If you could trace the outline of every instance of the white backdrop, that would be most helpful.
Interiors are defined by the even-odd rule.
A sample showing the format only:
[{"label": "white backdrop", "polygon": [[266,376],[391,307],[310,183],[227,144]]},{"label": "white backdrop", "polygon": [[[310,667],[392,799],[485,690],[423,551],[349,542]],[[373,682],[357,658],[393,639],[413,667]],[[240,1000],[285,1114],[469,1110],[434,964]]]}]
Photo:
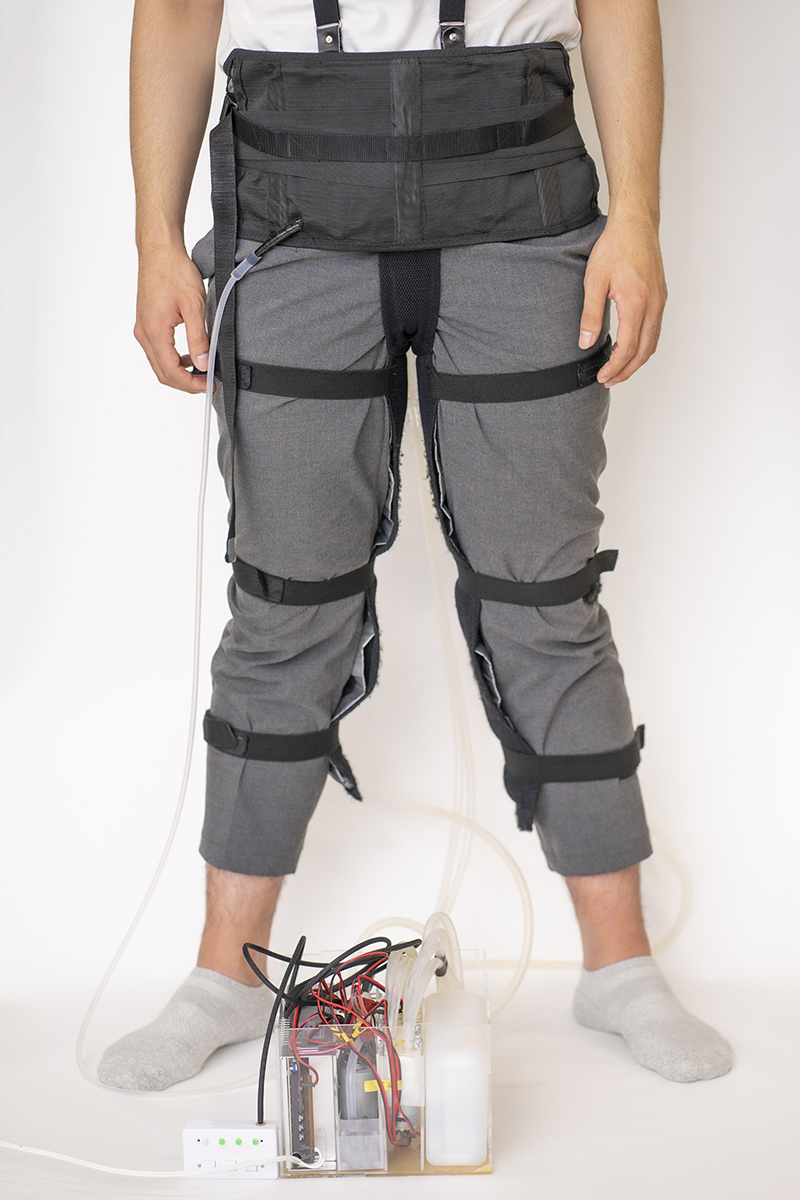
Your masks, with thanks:
[{"label": "white backdrop", "polygon": [[[132,338],[135,286],[132,184],[127,151],[127,49],[132,3],[7,0],[2,100],[4,150],[2,287],[2,767],[2,972],[4,997],[14,1000],[48,987],[88,996],[137,906],[169,826],[183,760],[190,677],[194,526],[203,401],[161,388]],[[659,355],[635,379],[614,391],[602,504],[608,517],[602,545],[620,547],[620,565],[604,587],[638,722],[647,721],[648,739],[641,770],[648,811],[678,850],[694,883],[691,922],[663,962],[676,975],[800,983],[796,896],[798,671],[797,416],[796,315],[798,168],[796,150],[798,8],[789,0],[764,0],[755,26],[751,0],[667,0],[663,14],[668,81],[662,232],[670,295]],[[330,785],[312,823],[300,871],[285,890],[276,925],[276,945],[305,932],[316,947],[343,944],[388,912],[424,920],[434,903],[448,829],[385,803],[390,796],[450,805],[453,777],[447,698],[410,453],[406,451],[402,536],[378,572],[385,653],[378,693],[347,722],[342,738],[367,795],[361,807]],[[172,988],[193,963],[201,913],[202,865],[196,851],[202,813],[203,751],[198,741],[186,815],[166,874],[115,985]],[[547,870],[535,837],[518,833],[500,780],[501,759],[464,669],[479,779],[479,818],[517,857],[534,896],[537,958],[576,958],[578,939],[562,881]],[[492,957],[514,957],[520,938],[519,908],[508,873],[481,845],[477,845],[454,917],[464,943],[485,946]],[[224,501],[215,477],[210,497],[202,706],[208,695],[207,662],[225,618]],[[648,919],[658,934],[678,902],[674,874],[659,854],[644,868]],[[205,159],[192,192],[187,238],[198,238],[210,223]],[[597,142],[584,92],[579,121],[593,150]]]}]

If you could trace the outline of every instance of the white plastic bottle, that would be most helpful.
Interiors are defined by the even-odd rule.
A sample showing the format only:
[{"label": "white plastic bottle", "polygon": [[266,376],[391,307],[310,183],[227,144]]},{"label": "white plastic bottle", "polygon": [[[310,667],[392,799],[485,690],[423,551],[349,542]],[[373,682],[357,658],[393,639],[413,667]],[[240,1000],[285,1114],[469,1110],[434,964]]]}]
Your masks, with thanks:
[{"label": "white plastic bottle", "polygon": [[487,1158],[490,1066],[488,1017],[485,999],[480,995],[459,990],[448,990],[431,994],[425,999],[423,1035],[425,1059],[425,1157],[432,1166],[480,1166]]}]

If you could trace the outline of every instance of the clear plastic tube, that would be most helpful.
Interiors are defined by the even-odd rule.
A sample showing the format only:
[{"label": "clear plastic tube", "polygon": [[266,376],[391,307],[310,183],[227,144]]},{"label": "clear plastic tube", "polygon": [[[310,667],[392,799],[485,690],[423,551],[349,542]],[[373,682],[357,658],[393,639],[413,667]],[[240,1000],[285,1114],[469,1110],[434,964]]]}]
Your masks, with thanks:
[{"label": "clear plastic tube", "polygon": [[[76,1060],[81,1073],[89,1082],[97,1084],[85,1064],[85,1043],[88,1029],[98,1005],[115,970],[141,921],[163,872],[173,844],[184,808],[192,764],[198,710],[204,535],[210,440],[213,407],[214,369],[222,319],[228,299],[234,286],[260,259],[260,253],[251,253],[234,269],[222,292],[213,323],[209,352],[209,368],[206,384],[200,482],[197,513],[194,620],[191,694],[187,740],[182,779],[173,819],[156,869],[133,920],[93,996],[79,1031],[76,1046]],[[252,1076],[228,1085],[180,1092],[183,1097],[233,1090],[251,1085],[256,1079]]]},{"label": "clear plastic tube", "polygon": [[417,956],[417,950],[410,948],[392,952],[388,958],[385,978],[386,996],[386,1024],[393,1041],[397,1038],[400,1002],[407,983],[408,977]]},{"label": "clear plastic tube", "polygon": [[[448,601],[441,568],[442,548],[440,535],[429,489],[426,484],[427,466],[420,414],[416,371],[412,368],[408,373],[409,383],[408,427],[415,462],[418,492],[435,605],[444,660],[451,715],[454,752],[454,810],[474,820],[476,809],[476,781],[468,718],[461,681]],[[451,832],[436,907],[438,911],[449,912],[454,906],[466,873],[473,835],[469,829],[455,823]]]},{"label": "clear plastic tube", "polygon": [[437,990],[464,989],[464,976],[460,948],[456,931],[452,921],[448,914],[443,912],[435,912],[426,923],[424,937],[437,937],[443,946],[445,954],[447,968],[443,975],[437,977]]}]

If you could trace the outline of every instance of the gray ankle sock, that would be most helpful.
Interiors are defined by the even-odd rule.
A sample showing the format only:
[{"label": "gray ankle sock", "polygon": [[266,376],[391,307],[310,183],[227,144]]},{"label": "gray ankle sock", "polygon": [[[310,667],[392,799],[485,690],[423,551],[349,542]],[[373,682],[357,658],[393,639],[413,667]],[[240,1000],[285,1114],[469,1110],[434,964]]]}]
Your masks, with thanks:
[{"label": "gray ankle sock", "polygon": [[726,1074],[732,1066],[732,1051],[725,1039],[712,1028],[688,1012],[678,1001],[652,956],[641,956],[615,963],[595,971],[582,970],[573,1005],[574,1015],[579,1023],[591,1029],[621,1034],[638,1062],[670,1080],[686,1082],[712,1078]]},{"label": "gray ankle sock", "polygon": [[105,1085],[121,1089],[151,1091],[162,1090],[197,1073],[210,1055],[219,1047],[264,1036],[272,998],[265,986],[252,987],[212,970],[196,967],[178,989],[158,1017],[148,1025],[123,1037],[104,1052],[98,1067],[98,1079]]}]

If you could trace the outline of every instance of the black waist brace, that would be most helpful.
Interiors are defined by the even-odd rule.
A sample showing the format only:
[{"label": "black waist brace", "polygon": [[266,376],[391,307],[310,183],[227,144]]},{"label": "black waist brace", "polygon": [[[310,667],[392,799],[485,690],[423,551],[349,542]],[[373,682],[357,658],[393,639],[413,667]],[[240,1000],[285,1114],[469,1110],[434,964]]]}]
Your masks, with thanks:
[{"label": "black waist brace", "polygon": [[589,223],[597,214],[597,175],[574,121],[569,57],[560,42],[516,46],[378,53],[305,54],[235,49],[226,60],[229,134],[226,140],[235,156],[238,236],[260,242],[301,215],[304,226],[293,245],[376,251],[433,248],[552,235]]}]

